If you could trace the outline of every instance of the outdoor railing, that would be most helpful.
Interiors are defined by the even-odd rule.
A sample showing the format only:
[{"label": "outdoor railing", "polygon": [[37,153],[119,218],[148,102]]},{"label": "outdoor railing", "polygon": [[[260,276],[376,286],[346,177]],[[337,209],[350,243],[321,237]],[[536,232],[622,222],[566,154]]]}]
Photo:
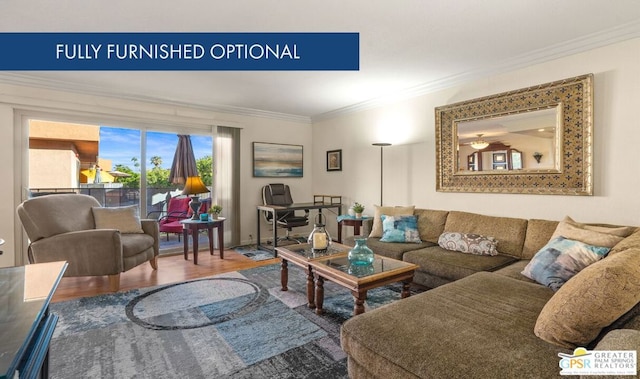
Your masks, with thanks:
[{"label": "outdoor railing", "polygon": [[[115,207],[131,205],[140,205],[140,190],[135,188],[115,187],[115,188],[92,186],[73,188],[30,188],[30,197],[34,197],[52,194],[75,193],[88,195],[96,198],[101,205],[107,207]],[[164,209],[168,195],[179,190],[175,187],[147,187],[147,196],[146,207],[140,211],[144,215],[154,212],[156,215]]]}]

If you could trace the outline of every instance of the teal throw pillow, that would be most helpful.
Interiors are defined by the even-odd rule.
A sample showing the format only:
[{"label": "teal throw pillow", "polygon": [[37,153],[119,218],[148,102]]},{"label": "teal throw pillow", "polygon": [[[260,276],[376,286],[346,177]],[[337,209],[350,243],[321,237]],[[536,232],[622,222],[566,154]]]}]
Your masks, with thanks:
[{"label": "teal throw pillow", "polygon": [[381,215],[383,231],[382,239],[381,237],[380,241],[385,242],[397,242],[418,243],[422,242],[420,238],[417,223],[417,216],[391,216]]},{"label": "teal throw pillow", "polygon": [[611,248],[591,245],[579,241],[568,239],[560,236],[551,240],[541,249],[537,252],[522,272],[523,275],[556,291],[566,282],[587,266],[598,261],[606,256]]}]

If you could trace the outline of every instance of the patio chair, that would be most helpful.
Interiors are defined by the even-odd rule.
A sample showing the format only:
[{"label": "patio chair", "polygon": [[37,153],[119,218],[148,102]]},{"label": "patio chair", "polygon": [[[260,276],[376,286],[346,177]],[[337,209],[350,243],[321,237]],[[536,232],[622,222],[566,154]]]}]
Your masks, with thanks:
[{"label": "patio chair", "polygon": [[[188,197],[173,197],[168,200],[167,212],[158,219],[159,225],[159,231],[166,234],[167,242],[169,239],[169,233],[177,234],[179,242],[184,229],[179,221],[186,219],[191,218],[193,214],[189,206],[190,198]],[[205,199],[200,202],[202,203],[199,209],[200,214],[207,212],[211,205],[211,199]]]},{"label": "patio chair", "polygon": [[159,253],[158,230],[157,220],[139,219],[136,206],[105,208],[93,197],[80,194],[61,194],[59,195],[47,195],[28,199],[18,206],[17,212],[29,240],[28,257],[30,263],[67,261],[69,265],[64,275],[73,277],[109,275],[110,290],[118,292],[121,273],[148,261],[155,271],[157,267],[157,258]]},{"label": "patio chair", "polygon": [[171,197],[168,201],[166,214],[162,215],[158,220],[159,224],[159,231],[166,234],[167,242],[169,239],[169,234],[173,233],[178,235],[178,240],[180,240],[180,236],[182,233],[182,226],[179,221],[190,217],[189,212],[190,210],[189,205],[190,199],[187,197]]}]

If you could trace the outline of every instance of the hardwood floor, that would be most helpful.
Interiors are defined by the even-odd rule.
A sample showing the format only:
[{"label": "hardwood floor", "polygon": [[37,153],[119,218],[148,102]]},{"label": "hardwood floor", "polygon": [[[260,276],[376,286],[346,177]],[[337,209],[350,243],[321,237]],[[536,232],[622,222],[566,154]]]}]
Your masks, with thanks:
[{"label": "hardwood floor", "polygon": [[[133,289],[177,282],[205,277],[223,273],[251,268],[281,262],[278,258],[256,262],[232,250],[224,250],[224,260],[220,260],[217,249],[212,257],[207,251],[203,250],[198,253],[198,265],[194,265],[191,253],[188,260],[184,260],[182,253],[169,256],[160,256],[158,260],[158,270],[153,270],[149,263],[142,264],[120,275],[120,291],[125,291]],[[88,297],[106,293],[110,293],[108,276],[100,277],[63,277],[61,282],[52,300],[54,302],[69,300],[82,297]]]}]

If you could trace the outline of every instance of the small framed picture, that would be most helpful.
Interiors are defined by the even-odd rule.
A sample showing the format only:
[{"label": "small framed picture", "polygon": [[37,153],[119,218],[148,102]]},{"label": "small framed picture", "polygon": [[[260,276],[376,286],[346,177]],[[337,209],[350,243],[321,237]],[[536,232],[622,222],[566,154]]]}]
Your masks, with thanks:
[{"label": "small framed picture", "polygon": [[496,163],[505,163],[506,161],[506,154],[504,153],[493,153],[493,162]]},{"label": "small framed picture", "polygon": [[342,149],[338,150],[333,150],[327,151],[326,156],[326,171],[342,171]]}]

